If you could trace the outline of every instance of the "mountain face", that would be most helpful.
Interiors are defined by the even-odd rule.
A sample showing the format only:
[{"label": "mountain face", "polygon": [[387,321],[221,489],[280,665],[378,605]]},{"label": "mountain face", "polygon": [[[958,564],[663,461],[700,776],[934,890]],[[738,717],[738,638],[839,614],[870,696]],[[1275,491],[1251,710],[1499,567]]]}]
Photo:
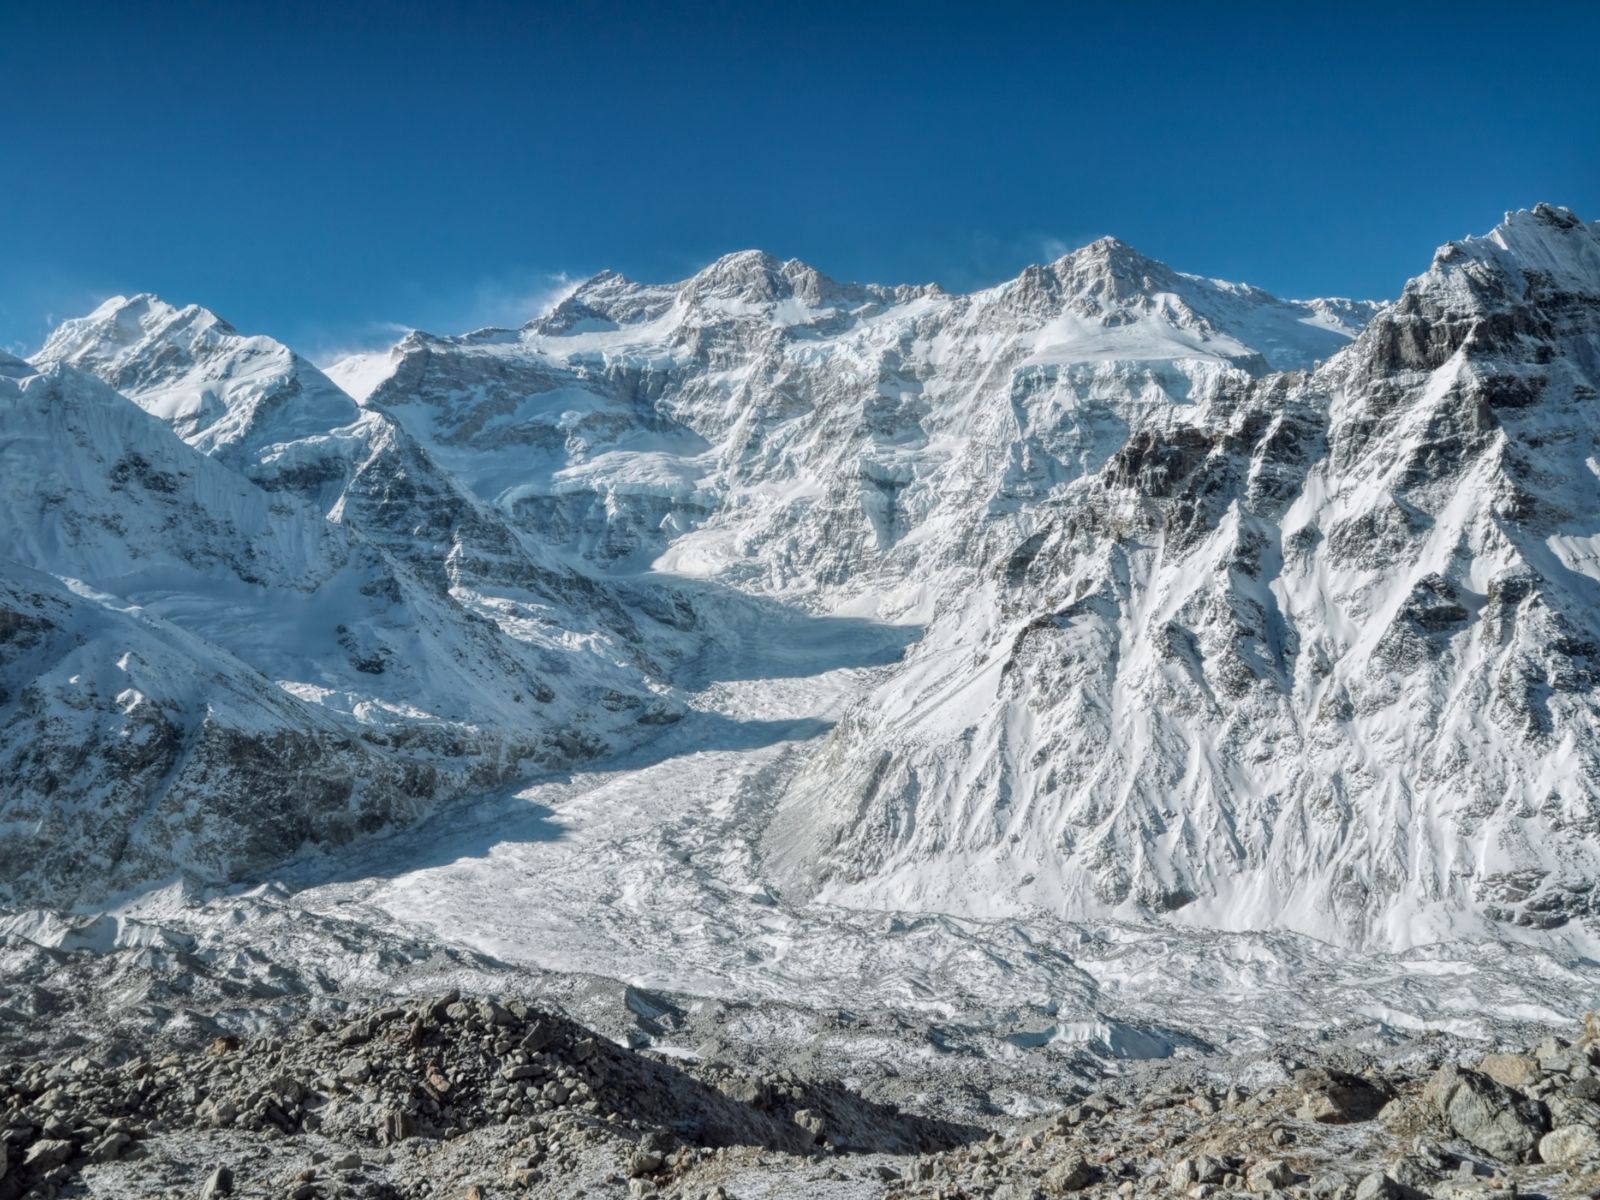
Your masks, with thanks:
[{"label": "mountain face", "polygon": [[411,335],[389,355],[388,374],[364,400],[410,430],[450,472],[530,535],[601,570],[650,564],[770,594],[872,595],[905,611],[952,561],[1112,451],[1140,411],[1181,401],[1219,372],[1254,374],[1330,354],[1347,341],[1372,306],[1282,303],[1258,291],[1177,274],[1108,239],[987,292],[953,297],[936,289],[838,285],[805,265],[750,252],[728,256],[681,285],[646,287],[603,273],[521,331],[487,330],[455,339]]},{"label": "mountain face", "polygon": [[1005,913],[1038,908],[1081,916],[1151,916],[1233,930],[1283,926],[1334,939],[1405,945],[1495,921],[1547,929],[1596,914],[1600,894],[1600,738],[1594,689],[1600,654],[1595,395],[1600,376],[1600,236],[1562,209],[1513,214],[1489,237],[1450,244],[1355,341],[1317,370],[1249,380],[1223,374],[1185,403],[1150,412],[1121,446],[1074,483],[1049,520],[939,617],[905,673],[859,704],[795,783],[772,842],[793,884],[838,900]]},{"label": "mountain face", "polygon": [[[14,594],[0,712],[9,756],[85,738],[82,781],[59,769],[0,817],[0,853],[38,854],[37,821],[92,843],[124,884],[181,870],[227,879],[304,845],[341,840],[529,769],[638,742],[675,715],[684,669],[733,671],[769,615],[797,609],[921,626],[922,638],[781,781],[764,851],[772,878],[792,897],[969,914],[1141,918],[1229,928],[1290,927],[1338,941],[1404,945],[1464,927],[1537,931],[1592,916],[1600,829],[1596,822],[1596,383],[1600,376],[1600,234],[1565,211],[1540,206],[1481,238],[1448,245],[1394,304],[1279,300],[1254,288],[1184,275],[1107,238],[980,293],[837,283],[802,263],[745,251],[671,286],[602,273],[521,329],[422,335],[322,371],[271,339],[245,337],[205,310],[121,298],[58,331],[32,363],[0,368],[30,415],[7,418],[5,451],[22,463],[65,459],[46,499],[21,475],[1,548]],[[244,771],[214,807],[198,786],[113,796],[126,720],[110,678],[77,710],[68,701],[79,658],[115,663],[135,637],[171,684],[138,686],[189,722],[268,731],[299,771],[363,780],[344,800],[299,784],[293,800]],[[224,825],[293,828],[258,851],[161,858],[85,830],[116,805],[177,814],[200,843]],[[419,799],[386,779],[409,764],[448,776]],[[173,489],[131,515],[120,491],[150,479]],[[40,735],[39,715],[72,709],[56,735]],[[35,695],[32,724],[14,723],[22,695]]]},{"label": "mountain face", "polygon": [[0,363],[0,553],[7,590],[0,611],[0,770],[8,784],[0,803],[0,878],[10,896],[58,901],[88,898],[185,872],[217,880],[264,868],[305,847],[340,843],[393,823],[405,824],[452,796],[483,791],[539,765],[568,765],[629,741],[637,718],[669,718],[640,674],[529,629],[514,638],[351,528],[294,494],[264,488],[177,438],[171,428],[92,376],[67,365]]}]

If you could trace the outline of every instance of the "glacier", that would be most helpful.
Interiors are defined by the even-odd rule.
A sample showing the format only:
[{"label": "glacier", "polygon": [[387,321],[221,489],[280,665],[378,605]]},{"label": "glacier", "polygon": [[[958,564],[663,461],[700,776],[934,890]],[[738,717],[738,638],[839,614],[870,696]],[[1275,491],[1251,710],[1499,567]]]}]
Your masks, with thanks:
[{"label": "glacier", "polygon": [[44,908],[161,927],[196,944],[253,944],[274,961],[327,972],[314,928],[337,915],[383,939],[421,939],[523,967],[814,1013],[847,1003],[959,1029],[1000,1057],[1025,1044],[1145,1053],[1332,1022],[1465,1032],[1566,1019],[1593,987],[1600,851],[1595,672],[1600,669],[1600,505],[1594,400],[1600,376],[1600,227],[1543,204],[1442,249],[1394,302],[1298,301],[1179,272],[1106,238],[977,293],[837,283],[805,264],[741,251],[674,285],[641,284],[604,271],[519,328],[426,334],[319,369],[281,342],[240,333],[207,309],[122,296],[59,328],[31,360],[1,360],[0,899],[18,936],[52,939]]}]

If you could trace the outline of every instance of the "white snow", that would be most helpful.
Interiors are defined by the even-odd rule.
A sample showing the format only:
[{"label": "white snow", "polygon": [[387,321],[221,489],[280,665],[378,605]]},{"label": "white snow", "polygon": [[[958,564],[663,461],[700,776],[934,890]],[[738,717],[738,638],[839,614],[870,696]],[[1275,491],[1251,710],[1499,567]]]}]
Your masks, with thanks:
[{"label": "white snow", "polygon": [[[1108,238],[980,293],[838,284],[800,263],[742,251],[673,286],[599,275],[525,328],[405,340],[319,371],[282,345],[236,332],[207,311],[121,297],[57,332],[31,368],[0,360],[5,425],[0,551],[52,605],[69,576],[104,633],[44,674],[63,708],[100,692],[125,722],[209,687],[195,662],[240,664],[223,707],[251,729],[458,730],[467,762],[522,781],[336,851],[310,844],[273,878],[294,888],[293,910],[472,948],[510,962],[758,1002],[896,1009],[985,1028],[995,1054],[1080,1046],[1108,1056],[1174,1053],[1187,1032],[1221,1040],[1346,1019],[1483,1033],[1500,1020],[1565,1021],[1597,983],[1588,896],[1600,874],[1595,709],[1582,681],[1600,574],[1600,482],[1592,447],[1600,262],[1596,229],[1543,209],[1444,250],[1396,305],[1276,299],[1257,289],[1178,273]],[[1396,363],[1405,321],[1443,330],[1543,288],[1580,298],[1550,326],[1551,360],[1475,342],[1423,368]],[[517,746],[574,735],[617,750],[540,778]],[[119,906],[119,922],[173,918],[166,893]],[[110,481],[119,469],[153,494],[134,507]],[[1511,395],[1484,421],[1475,394]]]}]

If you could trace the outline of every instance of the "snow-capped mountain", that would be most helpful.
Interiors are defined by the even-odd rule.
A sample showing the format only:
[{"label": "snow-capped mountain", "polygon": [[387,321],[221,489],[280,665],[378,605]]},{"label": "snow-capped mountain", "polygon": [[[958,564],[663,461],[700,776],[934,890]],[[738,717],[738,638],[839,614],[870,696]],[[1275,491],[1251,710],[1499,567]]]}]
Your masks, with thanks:
[{"label": "snow-capped mountain", "polygon": [[1108,238],[984,293],[954,297],[934,288],[839,285],[804,264],[750,252],[729,255],[677,286],[642,286],[604,272],[520,331],[486,330],[453,339],[411,335],[387,357],[388,376],[366,393],[365,403],[396,418],[448,470],[532,535],[604,567],[648,565],[780,594],[858,595],[902,583],[921,595],[953,558],[969,560],[969,546],[1109,453],[1126,435],[1131,413],[1180,401],[1220,370],[1259,374],[1274,366],[1307,365],[1346,343],[1373,306],[1335,302],[1285,303],[1255,289],[1183,276]]},{"label": "snow-capped mountain", "polygon": [[211,879],[263,868],[308,844],[334,844],[394,822],[405,823],[452,796],[491,787],[538,764],[563,765],[626,742],[638,716],[669,717],[636,671],[539,635],[515,637],[429,584],[370,540],[291,493],[269,491],[180,440],[167,426],[94,377],[71,366],[0,362],[0,555],[8,581],[1,679],[5,887],[13,894],[63,901],[186,871]]},{"label": "snow-capped mountain", "polygon": [[1152,916],[1226,929],[1287,927],[1335,939],[1406,946],[1500,922],[1550,929],[1596,913],[1600,898],[1600,719],[1593,691],[1600,665],[1600,539],[1595,396],[1600,377],[1600,235],[1562,209],[1514,213],[1489,236],[1450,244],[1351,345],[1316,371],[1247,380],[1223,372],[1183,403],[1150,411],[971,592],[951,599],[906,670],[858,704],[792,787],[772,843],[792,882],[838,901],[1005,914],[1037,908],[1075,916]]},{"label": "snow-capped mountain", "polygon": [[[676,285],[644,285],[604,272],[520,329],[409,337],[321,372],[284,346],[147,297],[114,301],[57,332],[31,366],[10,364],[17,394],[91,390],[118,432],[86,436],[38,411],[13,425],[75,461],[43,508],[22,492],[1,553],[28,568],[25,591],[59,614],[51,628],[161,621],[169,658],[192,637],[257,671],[302,730],[325,719],[348,731],[406,704],[495,745],[460,757],[508,775],[542,759],[526,737],[578,738],[585,753],[642,739],[676,710],[658,695],[683,678],[750,678],[752,637],[784,638],[806,612],[919,626],[922,639],[770,786],[779,802],[761,839],[767,871],[788,898],[985,915],[1117,916],[1232,928],[1292,928],[1337,940],[1405,945],[1463,928],[1552,927],[1590,914],[1600,849],[1596,788],[1597,555],[1594,390],[1600,375],[1600,258],[1595,227],[1545,206],[1443,251],[1395,304],[1279,300],[1257,289],[1182,274],[1108,238],[979,293],[847,284],[753,251],[730,255]],[[328,683],[310,669],[336,650],[237,635],[318,605],[344,577],[361,601]],[[363,647],[402,628],[477,646],[446,685],[431,666],[368,681]],[[119,531],[116,492],[141,471],[180,482],[186,517],[155,502]],[[554,692],[530,736],[506,692],[527,693],[526,670]],[[26,637],[13,639],[8,678],[55,680]],[[441,659],[423,635],[385,662]],[[383,762],[406,762],[409,744],[388,738]],[[131,444],[147,467],[121,469]]]},{"label": "snow-capped mountain", "polygon": [[65,321],[50,337],[34,360],[39,363],[64,363],[93,374],[171,426],[184,441],[243,473],[261,472],[273,448],[321,436],[357,421],[356,403],[305,360],[272,338],[242,335],[215,314],[194,304],[179,309],[145,293],[131,298],[112,297],[86,317]]}]

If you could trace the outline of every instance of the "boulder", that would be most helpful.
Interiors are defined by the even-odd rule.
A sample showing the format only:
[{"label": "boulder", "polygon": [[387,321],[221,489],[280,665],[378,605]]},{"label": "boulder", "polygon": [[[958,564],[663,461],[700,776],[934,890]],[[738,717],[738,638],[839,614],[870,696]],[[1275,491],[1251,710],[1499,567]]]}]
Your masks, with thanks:
[{"label": "boulder", "polygon": [[1576,1079],[1566,1090],[1567,1095],[1577,1099],[1600,1102],[1600,1077],[1589,1076]]},{"label": "boulder", "polygon": [[1424,1099],[1455,1133],[1484,1153],[1509,1162],[1528,1162],[1545,1127],[1545,1113],[1542,1105],[1477,1072],[1446,1065],[1433,1076],[1424,1090]]},{"label": "boulder", "polygon": [[1334,1070],[1312,1068],[1296,1071],[1293,1081],[1303,1096],[1295,1114],[1298,1119],[1329,1124],[1341,1124],[1370,1120],[1377,1116],[1389,1098],[1386,1092],[1360,1076]]},{"label": "boulder", "polygon": [[629,1161],[628,1173],[631,1178],[641,1178],[653,1174],[662,1167],[664,1159],[661,1154],[653,1150],[641,1149],[633,1154]]},{"label": "boulder", "polygon": [[1282,1160],[1271,1159],[1260,1162],[1251,1167],[1246,1173],[1245,1182],[1249,1191],[1259,1193],[1268,1193],[1287,1186],[1297,1178],[1296,1173]]},{"label": "boulder", "polygon": [[106,1163],[118,1160],[133,1141],[128,1133],[120,1131],[114,1131],[108,1133],[94,1144],[88,1155],[90,1161],[94,1163]]},{"label": "boulder", "polygon": [[1575,1093],[1575,1088],[1549,1095],[1545,1101],[1550,1114],[1552,1128],[1575,1125],[1600,1128],[1600,1103]]},{"label": "boulder", "polygon": [[1539,1060],[1532,1055],[1508,1053],[1493,1053],[1484,1056],[1479,1062],[1478,1071],[1504,1086],[1525,1091],[1538,1079],[1540,1072]]},{"label": "boulder", "polygon": [[1203,1154],[1178,1160],[1168,1171],[1168,1182],[1173,1190],[1181,1192],[1196,1184],[1213,1184],[1221,1182],[1227,1172],[1226,1165],[1214,1158]]},{"label": "boulder", "polygon": [[1540,1160],[1551,1165],[1570,1166],[1600,1155],[1600,1134],[1592,1127],[1581,1125],[1568,1125],[1558,1127],[1542,1137],[1537,1144]]},{"label": "boulder", "polygon": [[224,1097],[212,1097],[198,1106],[197,1116],[204,1125],[216,1128],[229,1128],[236,1122],[239,1114],[236,1106]]},{"label": "boulder", "polygon": [[233,1189],[233,1173],[227,1166],[217,1166],[208,1177],[199,1194],[199,1200],[217,1200],[217,1198],[231,1196]]},{"label": "boulder", "polygon": [[1041,1179],[1041,1185],[1048,1194],[1065,1194],[1078,1191],[1088,1186],[1093,1179],[1093,1171],[1084,1159],[1075,1155],[1050,1168]]},{"label": "boulder", "polygon": [[382,1126],[378,1132],[379,1145],[387,1145],[402,1141],[416,1135],[416,1118],[410,1113],[400,1109],[392,1109],[386,1115]]},{"label": "boulder", "polygon": [[40,1175],[68,1161],[76,1153],[76,1148],[72,1142],[64,1139],[50,1139],[46,1138],[36,1142],[28,1149],[23,1159],[23,1166]]},{"label": "boulder", "polygon": [[1356,1200],[1399,1200],[1403,1193],[1401,1187],[1392,1179],[1382,1172],[1373,1172],[1362,1179],[1357,1185],[1354,1195]]},{"label": "boulder", "polygon": [[1584,1058],[1581,1052],[1576,1052],[1570,1043],[1561,1038],[1550,1036],[1540,1041],[1535,1048],[1534,1053],[1541,1070],[1546,1072],[1569,1071]]},{"label": "boulder", "polygon": [[821,1114],[811,1109],[799,1109],[793,1115],[794,1123],[810,1134],[813,1142],[820,1143],[824,1140],[825,1132],[825,1123]]}]

